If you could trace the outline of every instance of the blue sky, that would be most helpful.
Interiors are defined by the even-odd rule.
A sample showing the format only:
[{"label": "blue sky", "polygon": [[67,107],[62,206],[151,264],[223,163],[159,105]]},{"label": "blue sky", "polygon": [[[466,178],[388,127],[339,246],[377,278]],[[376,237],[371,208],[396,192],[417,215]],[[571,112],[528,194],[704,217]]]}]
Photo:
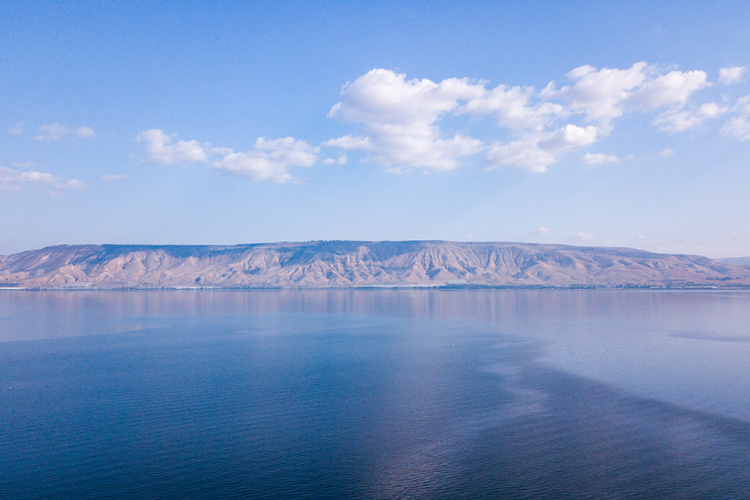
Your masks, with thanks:
[{"label": "blue sky", "polygon": [[0,255],[61,243],[223,244],[341,239],[379,240],[438,239],[466,241],[511,241],[635,247],[654,251],[726,257],[750,255],[750,32],[750,6],[745,2],[682,2],[306,2],[38,3],[3,2],[0,20]]}]

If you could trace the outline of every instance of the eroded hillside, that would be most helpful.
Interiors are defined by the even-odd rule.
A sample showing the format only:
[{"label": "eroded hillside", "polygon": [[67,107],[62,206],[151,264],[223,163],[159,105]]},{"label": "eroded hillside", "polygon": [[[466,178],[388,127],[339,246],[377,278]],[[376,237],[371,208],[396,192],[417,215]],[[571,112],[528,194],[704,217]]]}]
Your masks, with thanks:
[{"label": "eroded hillside", "polygon": [[228,287],[319,288],[394,285],[429,285],[462,284],[494,286],[684,286],[696,285],[750,286],[750,268],[716,261],[701,256],[657,254],[626,248],[604,248],[516,243],[468,243],[433,241],[380,242],[328,241],[323,242],[289,243],[225,246],[84,245],[76,246],[57,246],[0,257],[0,284],[27,287],[96,287],[101,288]]}]

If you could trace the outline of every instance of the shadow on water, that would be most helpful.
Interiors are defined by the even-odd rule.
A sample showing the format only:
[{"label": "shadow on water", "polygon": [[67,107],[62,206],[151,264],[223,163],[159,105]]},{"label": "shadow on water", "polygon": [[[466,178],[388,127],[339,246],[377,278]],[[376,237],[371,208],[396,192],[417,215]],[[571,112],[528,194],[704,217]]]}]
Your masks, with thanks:
[{"label": "shadow on water", "polygon": [[[486,417],[470,439],[472,446],[465,451],[464,471],[450,496],[470,498],[474,495],[496,498],[549,498],[566,499],[639,498],[660,499],[747,498],[750,493],[750,423],[691,410],[658,401],[633,397],[600,383],[559,371],[531,361],[536,355],[534,345],[516,345],[526,359],[519,367],[516,354],[500,357],[499,364],[510,363],[518,368],[510,375],[500,375],[502,388],[519,394],[515,402],[500,406],[491,419]],[[507,412],[518,404],[529,411]]]}]

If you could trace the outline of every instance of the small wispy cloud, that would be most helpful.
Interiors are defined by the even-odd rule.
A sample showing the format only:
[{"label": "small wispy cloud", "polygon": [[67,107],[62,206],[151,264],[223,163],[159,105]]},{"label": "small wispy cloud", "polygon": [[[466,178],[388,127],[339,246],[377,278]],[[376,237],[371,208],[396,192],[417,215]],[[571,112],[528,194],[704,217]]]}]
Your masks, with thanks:
[{"label": "small wispy cloud", "polygon": [[87,138],[95,137],[96,135],[94,131],[91,127],[79,127],[74,129],[72,133],[75,137],[80,139]]},{"label": "small wispy cloud", "polygon": [[0,192],[7,191],[19,191],[25,188],[46,188],[54,190],[80,190],[87,187],[86,183],[75,179],[62,180],[51,174],[32,170],[22,171],[0,167]]},{"label": "small wispy cloud", "polygon": [[696,109],[689,109],[677,108],[671,109],[657,116],[653,123],[661,131],[672,133],[677,133],[696,128],[703,124],[708,119],[715,118],[732,110],[727,106],[720,106],[713,102],[705,103]]},{"label": "small wispy cloud", "polygon": [[720,68],[719,84],[720,83],[727,85],[734,84],[742,81],[743,77],[747,70],[747,68],[743,66],[735,66],[731,67]]},{"label": "small wispy cloud", "polygon": [[671,157],[674,153],[675,152],[671,149],[667,148],[668,149],[665,149],[660,152],[660,156],[663,158],[667,158]]},{"label": "small wispy cloud", "polygon": [[583,158],[582,161],[583,164],[588,166],[599,165],[603,165],[607,164],[616,163],[621,160],[615,155],[608,155],[600,153],[590,154],[592,153],[586,153]]},{"label": "small wispy cloud", "polygon": [[750,115],[742,115],[727,121],[720,130],[721,134],[726,135],[732,135],[744,141],[750,140]]},{"label": "small wispy cloud", "polygon": [[36,163],[31,161],[27,161],[22,163],[16,162],[12,162],[11,164],[15,167],[26,169],[28,169],[36,165]]},{"label": "small wispy cloud", "polygon": [[51,125],[42,125],[40,128],[40,134],[34,137],[37,141],[53,142],[65,137],[70,137],[80,139],[91,138],[96,136],[94,130],[90,127],[83,126],[74,128],[70,128],[53,122]]},{"label": "small wispy cloud", "polygon": [[550,232],[549,228],[542,226],[539,227],[529,232],[529,234],[539,235],[543,235],[548,233]]},{"label": "small wispy cloud", "polygon": [[346,154],[342,154],[335,158],[328,158],[323,160],[322,163],[325,165],[344,165],[347,163],[348,159]]},{"label": "small wispy cloud", "polygon": [[103,174],[105,175],[100,175],[100,179],[110,182],[113,182],[125,179],[127,178],[127,175],[119,174]]},{"label": "small wispy cloud", "polygon": [[571,241],[580,242],[584,242],[593,240],[595,237],[595,235],[591,233],[580,232],[570,238]]},{"label": "small wispy cloud", "polygon": [[17,135],[22,133],[26,131],[24,122],[18,122],[14,127],[8,130],[11,134]]},{"label": "small wispy cloud", "polygon": [[261,137],[257,139],[253,150],[236,153],[232,152],[213,162],[212,168],[226,175],[245,177],[258,181],[268,181],[276,183],[281,183],[295,180],[288,171],[290,166],[310,167],[316,163],[319,148],[311,146],[306,142],[289,137],[275,140],[269,140]]}]

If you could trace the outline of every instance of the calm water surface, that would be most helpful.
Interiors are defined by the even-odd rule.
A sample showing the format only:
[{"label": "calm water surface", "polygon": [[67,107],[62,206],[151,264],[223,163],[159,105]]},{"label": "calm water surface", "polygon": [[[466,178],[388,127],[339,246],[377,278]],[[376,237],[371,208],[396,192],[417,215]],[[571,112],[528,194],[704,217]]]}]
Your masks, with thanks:
[{"label": "calm water surface", "polygon": [[555,498],[750,498],[750,292],[583,291],[482,291],[377,290],[343,291],[0,292],[0,499],[70,498]]}]

